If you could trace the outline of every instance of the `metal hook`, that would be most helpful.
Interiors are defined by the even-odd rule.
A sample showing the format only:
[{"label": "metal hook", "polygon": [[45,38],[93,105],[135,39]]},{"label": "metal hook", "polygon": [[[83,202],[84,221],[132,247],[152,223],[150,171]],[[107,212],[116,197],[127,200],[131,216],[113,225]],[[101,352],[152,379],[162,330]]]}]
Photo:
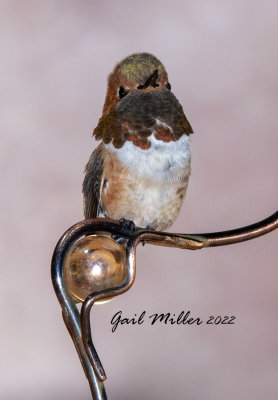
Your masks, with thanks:
[{"label": "metal hook", "polygon": [[[96,219],[81,221],[68,230],[59,241],[54,251],[52,262],[52,280],[55,291],[62,308],[64,320],[72,338],[89,382],[93,399],[98,400],[103,400],[107,399],[103,383],[106,378],[105,373],[92,341],[90,321],[90,311],[95,301],[107,297],[107,294],[114,296],[124,293],[132,286],[135,278],[135,259],[136,247],[140,242],[178,248],[195,250],[207,247],[227,245],[253,239],[268,233],[278,228],[278,211],[269,217],[257,223],[237,229],[221,232],[198,234],[179,234],[163,232],[156,232],[139,229],[132,231],[126,226],[108,219]],[[74,301],[65,284],[63,273],[64,260],[67,253],[74,242],[83,236],[93,234],[97,232],[107,232],[121,236],[127,240],[126,250],[127,260],[127,276],[123,284],[119,286],[99,291],[88,296],[82,306],[80,315]]]},{"label": "metal hook", "polygon": [[66,285],[63,272],[65,258],[67,253],[75,241],[79,239],[80,237],[102,231],[118,234],[126,238],[130,236],[130,231],[125,227],[107,219],[93,219],[79,222],[68,229],[60,239],[57,244],[53,254],[52,261],[51,275],[54,288],[62,309],[62,313],[65,324],[72,338],[91,389],[92,398],[96,400],[106,400],[107,398],[104,386],[102,381],[95,372],[91,361],[87,354],[83,344],[83,334],[81,327],[80,314],[75,302]]}]

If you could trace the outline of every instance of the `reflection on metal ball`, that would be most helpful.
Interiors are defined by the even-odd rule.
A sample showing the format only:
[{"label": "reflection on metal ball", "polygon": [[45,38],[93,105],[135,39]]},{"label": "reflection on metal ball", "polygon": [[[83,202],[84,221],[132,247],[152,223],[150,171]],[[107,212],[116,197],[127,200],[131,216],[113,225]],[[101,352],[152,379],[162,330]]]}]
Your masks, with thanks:
[{"label": "reflection on metal ball", "polygon": [[[126,259],[126,253],[124,248],[118,243],[111,238],[104,236],[92,235],[83,237],[74,243],[66,255],[64,267],[64,276],[68,290],[78,301],[84,301],[88,295],[97,291],[118,286],[124,282],[127,274]],[[99,301],[108,300],[108,298]]]}]

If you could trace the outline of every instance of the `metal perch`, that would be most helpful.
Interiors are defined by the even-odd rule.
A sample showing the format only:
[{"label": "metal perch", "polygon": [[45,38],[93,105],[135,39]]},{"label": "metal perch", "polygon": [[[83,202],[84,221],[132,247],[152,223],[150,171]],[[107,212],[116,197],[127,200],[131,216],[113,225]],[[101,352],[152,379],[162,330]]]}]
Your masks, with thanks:
[{"label": "metal perch", "polygon": [[[63,319],[72,338],[82,364],[91,389],[93,400],[103,400],[107,398],[103,382],[106,378],[105,373],[92,341],[90,321],[90,311],[93,304],[97,301],[113,297],[126,292],[133,284],[135,277],[135,264],[136,246],[141,242],[151,244],[185,249],[196,250],[208,247],[227,245],[253,239],[275,230],[278,226],[278,211],[269,217],[257,223],[234,230],[213,233],[195,234],[181,234],[162,232],[156,232],[140,229],[133,230],[124,225],[112,220],[100,218],[81,221],[67,230],[58,242],[54,251],[52,262],[52,280],[55,291],[62,308]],[[93,234],[95,239],[101,237],[100,233],[115,237],[122,238],[123,244],[119,246],[124,255],[125,265],[125,270],[122,280],[116,285],[109,286],[109,282],[84,298],[80,314],[76,305],[80,299],[71,292],[66,282],[64,269],[66,257],[75,242],[82,238]],[[112,241],[111,237],[106,239]]]}]

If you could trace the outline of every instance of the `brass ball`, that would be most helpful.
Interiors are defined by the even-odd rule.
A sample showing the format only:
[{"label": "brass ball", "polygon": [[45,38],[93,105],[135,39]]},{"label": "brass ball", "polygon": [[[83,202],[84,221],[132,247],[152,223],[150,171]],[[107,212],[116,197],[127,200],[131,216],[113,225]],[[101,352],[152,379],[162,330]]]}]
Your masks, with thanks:
[{"label": "brass ball", "polygon": [[[66,255],[64,267],[64,276],[67,287],[70,292],[77,300],[84,301],[88,295],[97,291],[118,286],[124,282],[127,276],[126,255],[125,249],[118,243],[110,237],[95,235],[91,235],[83,237],[74,243]],[[106,298],[99,301],[107,300],[110,298]]]}]

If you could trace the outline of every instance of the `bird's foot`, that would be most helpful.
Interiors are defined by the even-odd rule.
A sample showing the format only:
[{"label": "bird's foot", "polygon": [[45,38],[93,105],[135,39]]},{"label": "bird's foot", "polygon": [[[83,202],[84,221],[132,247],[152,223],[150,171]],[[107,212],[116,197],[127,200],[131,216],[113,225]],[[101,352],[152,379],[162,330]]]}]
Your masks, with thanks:
[{"label": "bird's foot", "polygon": [[[119,222],[121,226],[129,231],[129,234],[133,234],[135,232],[136,228],[136,226],[133,221],[123,218],[122,217],[119,221]],[[123,244],[127,241],[127,239],[120,236],[116,234],[111,236],[113,237],[112,238],[118,242],[118,243]]]},{"label": "bird's foot", "polygon": [[131,233],[134,233],[135,229],[136,231],[136,226],[133,221],[123,218],[122,217],[119,221],[122,226],[129,229]]},{"label": "bird's foot", "polygon": [[153,232],[155,231],[155,228],[151,225],[147,225],[146,229]]}]

